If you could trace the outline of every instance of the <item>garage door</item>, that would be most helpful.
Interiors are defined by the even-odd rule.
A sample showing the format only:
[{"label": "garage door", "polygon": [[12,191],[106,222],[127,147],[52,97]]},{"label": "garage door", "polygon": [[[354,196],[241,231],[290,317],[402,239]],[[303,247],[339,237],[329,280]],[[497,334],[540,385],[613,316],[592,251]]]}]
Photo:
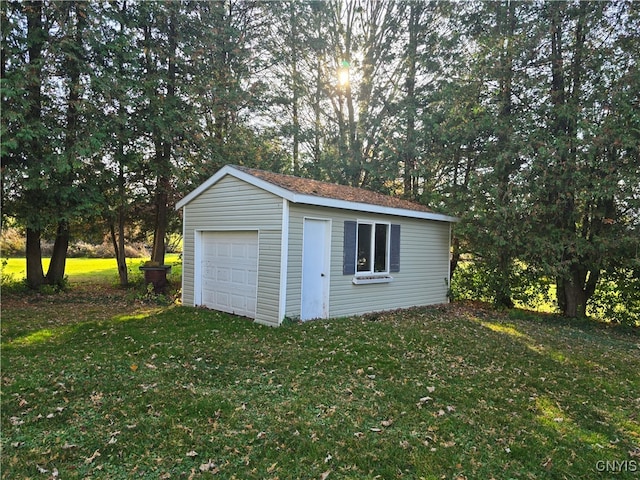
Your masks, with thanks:
[{"label": "garage door", "polygon": [[202,304],[209,308],[252,318],[256,318],[258,247],[258,232],[203,232],[202,237],[202,257],[201,262],[202,282]]}]

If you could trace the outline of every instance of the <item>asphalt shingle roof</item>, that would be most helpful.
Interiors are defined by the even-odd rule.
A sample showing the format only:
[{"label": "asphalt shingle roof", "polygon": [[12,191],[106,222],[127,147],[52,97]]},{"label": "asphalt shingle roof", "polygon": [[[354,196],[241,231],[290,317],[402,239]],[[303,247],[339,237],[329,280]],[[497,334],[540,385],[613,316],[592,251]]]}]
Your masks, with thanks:
[{"label": "asphalt shingle roof", "polygon": [[235,165],[232,167],[250,175],[294,193],[359,203],[423,212],[434,212],[430,208],[421,204],[403,199],[386,195],[360,188],[309,179]]}]

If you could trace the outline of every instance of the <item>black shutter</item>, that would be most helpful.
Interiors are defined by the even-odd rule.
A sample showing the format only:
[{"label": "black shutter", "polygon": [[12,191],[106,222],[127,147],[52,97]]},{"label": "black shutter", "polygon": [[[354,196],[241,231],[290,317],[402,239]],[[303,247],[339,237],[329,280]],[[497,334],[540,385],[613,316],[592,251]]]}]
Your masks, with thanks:
[{"label": "black shutter", "polygon": [[396,224],[391,224],[390,251],[390,272],[400,272],[400,225]]},{"label": "black shutter", "polygon": [[343,251],[343,275],[354,275],[356,271],[356,242],[357,222],[353,221],[345,221],[344,224]]}]

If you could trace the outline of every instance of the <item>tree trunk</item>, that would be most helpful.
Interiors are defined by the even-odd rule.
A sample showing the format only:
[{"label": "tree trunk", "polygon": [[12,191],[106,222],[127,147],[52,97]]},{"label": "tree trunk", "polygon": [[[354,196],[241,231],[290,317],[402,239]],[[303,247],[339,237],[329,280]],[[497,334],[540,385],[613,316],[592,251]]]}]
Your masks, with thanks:
[{"label": "tree trunk", "polygon": [[[156,139],[155,144],[156,151],[155,156],[157,177],[155,201],[156,211],[154,239],[151,261],[164,265],[165,258],[165,240],[168,223],[168,202],[170,186],[171,164],[171,158],[173,146],[172,133],[170,128],[168,132],[155,132]],[[174,105],[176,98],[176,65],[175,61],[177,48],[176,13],[172,8],[170,15],[168,28],[167,79],[166,105]]]},{"label": "tree trunk", "polygon": [[452,241],[452,248],[450,260],[450,264],[449,283],[450,284],[460,259],[460,242],[459,237],[452,233],[453,236]]},{"label": "tree trunk", "polygon": [[558,303],[564,315],[571,318],[579,318],[587,316],[587,311],[588,303],[595,292],[596,287],[600,277],[600,270],[596,268],[587,269],[580,265],[575,265],[571,270],[570,279],[561,282],[562,287],[558,289]]},{"label": "tree trunk", "polygon": [[42,266],[42,256],[40,239],[41,235],[40,230],[27,227],[26,232],[26,278],[28,286],[33,289],[37,289],[45,283],[45,278]]},{"label": "tree trunk", "polygon": [[417,193],[416,176],[416,130],[415,126],[416,108],[417,103],[415,93],[417,56],[419,20],[423,5],[419,2],[410,2],[409,35],[409,40],[407,52],[406,103],[406,142],[404,154],[404,196],[410,199],[415,199]]},{"label": "tree trunk", "polygon": [[[582,89],[583,58],[586,36],[585,30],[588,4],[585,2],[580,4],[575,30],[575,41],[571,58],[573,63],[568,67],[564,65],[563,46],[562,14],[566,6],[561,4],[553,5],[551,14],[552,26],[551,32],[552,62],[551,101],[554,107],[554,116],[552,120],[552,132],[558,145],[558,171],[553,174],[561,181],[560,188],[550,189],[549,202],[555,212],[553,220],[558,231],[562,232],[564,237],[573,241],[576,237],[589,241],[588,235],[581,235],[577,228],[577,217],[575,177],[578,171],[577,161],[578,127]],[[573,245],[565,243],[563,260],[571,264],[567,272],[557,279],[557,295],[558,305],[563,314],[569,317],[586,317],[587,303],[595,291],[600,274],[595,254],[588,252],[577,252]],[[566,72],[570,73],[568,90],[565,82]],[[589,218],[585,217],[581,220],[585,228],[589,222]]]},{"label": "tree trunk", "polygon": [[299,156],[300,138],[299,101],[300,94],[299,89],[298,56],[297,31],[298,21],[296,13],[296,5],[292,1],[289,5],[290,21],[290,35],[291,57],[292,105],[293,140],[292,165],[294,175],[299,175],[300,171],[300,160]]},{"label": "tree trunk", "polygon": [[319,175],[321,164],[321,142],[322,128],[320,104],[322,96],[321,77],[321,66],[320,59],[318,59],[316,78],[314,105],[313,104],[314,112],[314,144],[313,148],[314,170]]},{"label": "tree trunk", "polygon": [[497,159],[494,166],[496,186],[496,211],[498,228],[496,233],[499,244],[495,248],[498,256],[496,264],[495,302],[499,307],[513,308],[514,303],[511,297],[511,276],[514,266],[514,249],[516,240],[513,229],[515,220],[513,214],[511,186],[511,175],[515,171],[517,162],[512,158],[517,155],[513,146],[512,86],[513,78],[513,54],[516,23],[515,6],[514,2],[510,2],[506,5],[495,2],[498,34],[501,42],[499,80],[500,87],[499,98]]},{"label": "tree trunk", "polygon": [[502,307],[510,309],[514,307],[514,303],[511,297],[511,287],[509,278],[506,276],[505,272],[511,268],[511,262],[509,262],[509,265],[499,265],[500,272],[498,275],[498,282],[495,294],[495,303],[498,307]]},{"label": "tree trunk", "polygon": [[[167,229],[168,209],[167,200],[168,196],[165,191],[159,191],[156,195],[156,212],[154,236],[154,240],[151,260],[161,265],[164,265],[165,257],[165,238]],[[161,190],[165,187],[159,187]],[[168,183],[163,181],[160,183]]]},{"label": "tree trunk", "polygon": [[[43,3],[38,1],[25,3],[25,11],[27,19],[27,39],[29,59],[28,74],[25,87],[27,94],[28,108],[25,120],[31,130],[36,130],[31,139],[27,141],[27,152],[29,163],[36,167],[42,161],[43,151],[40,131],[42,122],[42,98],[41,94],[42,74],[42,65],[41,58],[44,47],[46,34],[43,28],[42,15]],[[32,225],[28,218],[26,232],[26,280],[30,288],[36,289],[46,283],[42,266],[41,235],[41,227]],[[34,176],[38,175],[37,168],[28,174]]]},{"label": "tree trunk", "polygon": [[[124,167],[120,164],[119,171],[119,181],[118,185],[119,193],[119,198],[120,204],[118,210],[118,236],[117,243],[114,234],[114,230],[112,227],[112,236],[114,243],[114,249],[116,256],[120,285],[123,286],[128,286],[128,272],[126,262],[125,239],[126,210],[125,203],[125,188]],[[122,142],[119,146],[120,154],[120,158],[124,157],[122,149]]]},{"label": "tree trunk", "polygon": [[[118,176],[118,189],[119,203],[117,216],[118,228],[117,235],[113,219],[109,220],[110,231],[116,259],[120,286],[126,286],[129,284],[128,279],[128,271],[126,262],[125,239],[126,214],[125,197],[125,186],[124,165],[120,162]],[[120,127],[120,141],[118,147],[118,157],[121,162],[124,158],[123,143],[123,129]]]},{"label": "tree trunk", "polygon": [[[127,112],[125,107],[124,98],[119,102],[118,109],[118,118],[116,160],[118,164],[118,178],[117,182],[118,202],[117,221],[118,227],[117,232],[112,218],[109,219],[110,232],[115,254],[119,278],[119,282],[120,286],[128,286],[128,271],[126,261],[125,238],[125,229],[127,217],[126,199],[127,193],[126,189],[125,166],[127,161],[124,147],[127,140]],[[119,52],[116,57],[119,78],[123,79],[126,77],[124,65],[123,52]],[[126,31],[125,19],[127,15],[127,4],[125,0],[120,9],[120,20],[119,24],[121,33]]]},{"label": "tree trunk", "polygon": [[585,317],[588,298],[584,288],[583,289],[580,273],[574,272],[573,278],[563,282],[563,287],[562,291],[564,295],[564,310],[563,312],[566,317],[577,318]]},{"label": "tree trunk", "polygon": [[51,259],[47,273],[46,278],[48,284],[53,285],[62,286],[64,283],[64,277],[69,240],[70,236],[69,225],[66,220],[59,221]]},{"label": "tree trunk", "polygon": [[128,272],[126,262],[126,258],[124,236],[124,216],[119,211],[118,220],[118,234],[116,234],[115,226],[112,221],[109,222],[110,232],[116,258],[119,280],[119,284],[122,286],[128,286]]},{"label": "tree trunk", "polygon": [[[82,49],[82,37],[85,21],[85,11],[86,5],[72,1],[69,5],[69,16],[67,28],[71,29],[73,18],[71,11],[75,13],[75,31],[73,35],[73,44],[68,45],[69,50],[65,52],[64,69],[67,73],[69,90],[67,101],[65,137],[65,155],[69,170],[61,178],[62,188],[71,190],[74,180],[74,167],[80,124],[80,113],[78,108],[80,101],[80,61]],[[62,286],[64,281],[67,254],[70,236],[70,228],[68,220],[62,218],[58,223],[57,231],[52,256],[46,277],[48,284]]]},{"label": "tree trunk", "polygon": [[568,282],[565,282],[564,289],[565,298],[564,305],[565,305],[564,312],[565,316],[573,318],[582,317],[586,316],[586,301],[584,293],[580,287],[576,285],[572,280]]},{"label": "tree trunk", "polygon": [[171,153],[172,145],[168,140],[162,141],[159,137],[158,131],[156,133],[156,152],[155,159],[158,172],[155,197],[155,211],[154,236],[151,260],[152,261],[164,266],[165,254],[165,242],[168,220],[168,193],[170,185],[169,172],[169,161]]}]

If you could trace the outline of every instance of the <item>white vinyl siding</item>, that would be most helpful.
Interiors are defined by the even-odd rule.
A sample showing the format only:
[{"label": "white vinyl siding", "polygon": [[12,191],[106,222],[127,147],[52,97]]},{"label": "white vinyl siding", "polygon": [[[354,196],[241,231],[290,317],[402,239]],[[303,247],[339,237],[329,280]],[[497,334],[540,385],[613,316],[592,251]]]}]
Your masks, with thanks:
[{"label": "white vinyl siding", "polygon": [[256,322],[278,325],[280,264],[282,215],[282,198],[233,177],[226,176],[212,186],[190,201],[184,208],[183,269],[183,301],[185,305],[194,305],[195,297],[195,246],[196,236],[205,231],[258,231],[259,250],[258,257],[258,285],[256,315]]},{"label": "white vinyl siding", "polygon": [[[286,315],[296,319],[300,314],[300,297],[303,217],[332,218],[331,251],[331,277],[329,317],[337,317],[386,310],[447,302],[449,262],[449,223],[384,215],[369,214],[347,210],[290,204],[290,209]],[[400,271],[393,274],[394,282],[379,284],[353,285],[353,275],[343,275],[343,237],[345,220],[365,222],[397,224],[401,226],[400,243]]]},{"label": "white vinyl siding", "polygon": [[[260,243],[258,265],[259,278],[258,283],[258,313],[256,317],[256,321],[263,324],[276,326],[280,324],[279,311],[280,276],[281,234],[280,230],[261,230],[259,240]],[[278,205],[278,212],[282,212],[281,200]]]}]

